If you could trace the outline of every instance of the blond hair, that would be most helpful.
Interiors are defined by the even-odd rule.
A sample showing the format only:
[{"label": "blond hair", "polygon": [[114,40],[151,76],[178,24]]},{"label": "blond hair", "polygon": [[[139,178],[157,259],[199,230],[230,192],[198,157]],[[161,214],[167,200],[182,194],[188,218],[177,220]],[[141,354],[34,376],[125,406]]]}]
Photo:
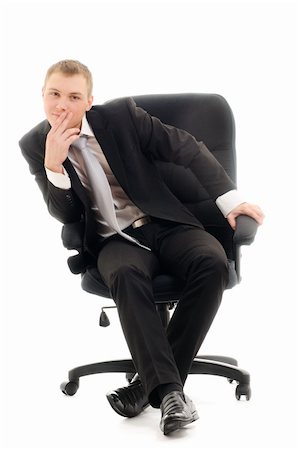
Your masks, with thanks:
[{"label": "blond hair", "polygon": [[56,72],[60,72],[64,74],[69,76],[77,74],[83,75],[87,82],[88,96],[92,95],[93,84],[92,75],[88,68],[88,67],[76,60],[61,60],[50,67],[47,72],[44,83],[45,86],[49,78],[52,74]]}]

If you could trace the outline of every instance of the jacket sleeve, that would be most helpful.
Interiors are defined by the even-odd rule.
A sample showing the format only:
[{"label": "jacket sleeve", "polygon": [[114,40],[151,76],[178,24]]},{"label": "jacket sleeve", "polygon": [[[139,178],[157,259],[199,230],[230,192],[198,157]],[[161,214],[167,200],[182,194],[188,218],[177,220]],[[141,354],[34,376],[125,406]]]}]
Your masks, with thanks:
[{"label": "jacket sleeve", "polygon": [[61,189],[54,186],[47,178],[44,166],[44,150],[45,142],[34,128],[22,138],[19,143],[22,153],[28,164],[31,174],[34,175],[36,181],[41,191],[48,208],[49,213],[63,224],[72,222],[79,221],[83,212],[83,205],[76,195],[72,188],[68,189]]},{"label": "jacket sleeve", "polygon": [[137,107],[133,99],[128,99],[128,107],[140,140],[143,151],[149,154],[154,159],[175,163],[191,170],[208,193],[213,200],[236,187],[224,169],[202,141],[198,142],[192,135],[184,130],[163,123],[157,118],[152,116],[141,108]]}]

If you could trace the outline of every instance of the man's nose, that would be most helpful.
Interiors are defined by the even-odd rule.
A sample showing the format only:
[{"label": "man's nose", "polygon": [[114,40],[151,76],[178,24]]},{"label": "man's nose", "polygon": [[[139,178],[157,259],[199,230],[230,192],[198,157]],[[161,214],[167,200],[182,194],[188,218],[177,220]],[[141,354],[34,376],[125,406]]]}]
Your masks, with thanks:
[{"label": "man's nose", "polygon": [[60,110],[61,111],[66,111],[68,108],[68,103],[66,99],[59,99],[59,100],[56,105],[56,109]]}]

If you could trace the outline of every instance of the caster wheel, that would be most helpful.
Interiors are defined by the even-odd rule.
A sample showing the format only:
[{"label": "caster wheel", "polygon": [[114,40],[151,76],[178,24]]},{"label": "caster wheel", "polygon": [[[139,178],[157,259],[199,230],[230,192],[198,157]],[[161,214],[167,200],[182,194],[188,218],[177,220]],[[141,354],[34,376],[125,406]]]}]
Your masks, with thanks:
[{"label": "caster wheel", "polygon": [[75,382],[71,381],[67,381],[69,382],[63,382],[60,386],[61,391],[66,395],[69,396],[73,396],[77,391],[79,387],[79,384]]},{"label": "caster wheel", "polygon": [[236,388],[235,395],[237,400],[241,400],[241,396],[245,396],[247,401],[249,401],[251,397],[251,389],[249,384],[238,384],[238,385]]},{"label": "caster wheel", "polygon": [[134,377],[135,375],[135,373],[126,373],[126,380],[130,383]]}]

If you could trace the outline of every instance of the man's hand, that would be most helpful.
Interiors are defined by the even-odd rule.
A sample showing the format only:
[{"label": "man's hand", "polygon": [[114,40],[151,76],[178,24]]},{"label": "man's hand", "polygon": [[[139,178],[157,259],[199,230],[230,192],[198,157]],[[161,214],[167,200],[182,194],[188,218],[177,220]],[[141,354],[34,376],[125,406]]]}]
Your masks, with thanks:
[{"label": "man's hand", "polygon": [[49,132],[47,136],[46,144],[45,157],[45,167],[50,170],[54,172],[63,173],[63,168],[62,164],[67,158],[70,145],[78,138],[80,132],[80,128],[67,128],[70,122],[72,117],[72,112],[63,112],[57,119]]},{"label": "man's hand", "polygon": [[265,216],[260,207],[256,205],[247,203],[242,203],[236,207],[229,213],[227,217],[226,217],[229,223],[233,230],[235,230],[236,226],[236,218],[240,215],[246,215],[253,218],[257,223],[261,225],[263,222]]}]

